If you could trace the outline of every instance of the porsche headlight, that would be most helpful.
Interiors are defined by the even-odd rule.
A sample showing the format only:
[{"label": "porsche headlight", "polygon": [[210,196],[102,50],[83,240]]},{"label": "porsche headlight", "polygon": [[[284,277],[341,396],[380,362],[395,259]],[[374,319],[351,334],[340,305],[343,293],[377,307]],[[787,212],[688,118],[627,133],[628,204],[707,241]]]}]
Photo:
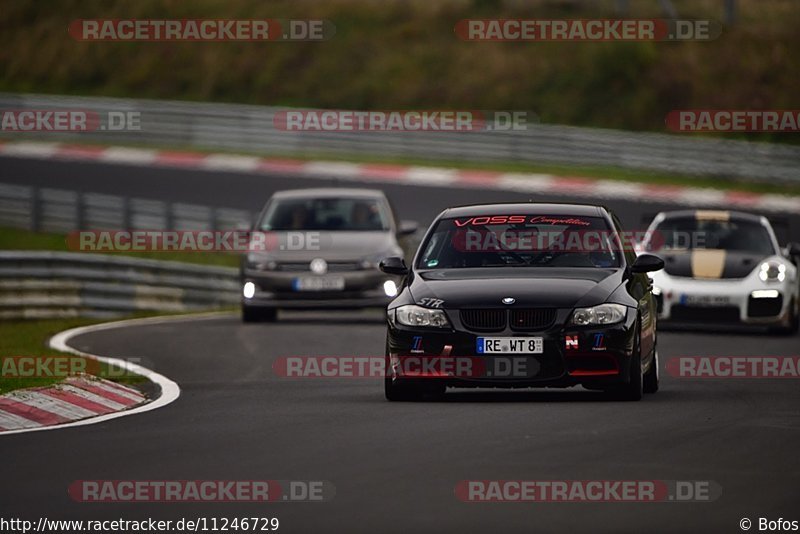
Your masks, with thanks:
[{"label": "porsche headlight", "polygon": [[783,282],[786,278],[786,266],[785,264],[773,261],[761,263],[758,276],[760,280],[764,282]]},{"label": "porsche headlight", "polygon": [[625,318],[627,311],[626,306],[612,303],[608,303],[592,307],[586,308],[576,308],[572,314],[571,324],[578,326],[599,325],[603,325],[614,324],[620,322]]},{"label": "porsche headlight", "polygon": [[426,327],[449,328],[450,324],[443,310],[437,309],[430,309],[415,305],[407,305],[399,307],[395,311],[395,319],[398,324],[415,327]]}]

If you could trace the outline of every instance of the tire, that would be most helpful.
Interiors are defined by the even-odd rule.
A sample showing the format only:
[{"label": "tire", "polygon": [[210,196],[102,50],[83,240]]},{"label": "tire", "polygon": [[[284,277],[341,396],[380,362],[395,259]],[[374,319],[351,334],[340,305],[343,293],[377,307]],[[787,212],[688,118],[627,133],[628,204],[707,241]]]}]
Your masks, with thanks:
[{"label": "tire", "polygon": [[783,330],[783,334],[789,336],[796,335],[800,329],[800,313],[798,313],[798,309],[797,302],[792,302],[791,309],[791,313],[790,317],[789,326]]},{"label": "tire", "polygon": [[[393,378],[391,372],[388,345],[388,337],[387,339],[385,361],[384,391],[385,397],[388,401],[411,401],[420,400],[426,395],[430,395],[436,398],[440,398],[444,396],[446,389],[444,382],[430,382],[422,384],[415,380],[401,379]],[[431,379],[422,379],[425,380],[433,380]]]},{"label": "tire", "polygon": [[633,353],[630,364],[630,375],[629,382],[609,390],[613,398],[625,401],[638,401],[642,399],[643,395],[643,374],[641,370],[641,365],[640,324],[637,320]]},{"label": "tire", "polygon": [[393,378],[393,373],[391,369],[388,333],[387,335],[385,349],[384,384],[384,393],[386,400],[394,402],[397,401],[406,401],[414,399],[414,395],[409,385]]},{"label": "tire", "polygon": [[421,396],[421,392],[419,391],[410,384],[405,384],[400,380],[396,380],[389,377],[384,377],[384,388],[385,398],[389,401],[411,401],[419,399]]},{"label": "tire", "polygon": [[653,361],[650,368],[644,376],[643,381],[643,392],[649,394],[656,393],[659,388],[659,368],[658,370],[659,362],[657,348],[654,348],[654,352]]},{"label": "tire", "polygon": [[414,385],[403,380],[394,378],[390,365],[390,360],[388,346],[388,337],[387,339],[385,361],[384,392],[386,400],[391,401],[408,401],[415,400],[420,396]]},{"label": "tire", "polygon": [[242,306],[242,321],[246,323],[252,323],[264,321],[267,322],[273,322],[277,320],[277,309],[273,308],[260,308],[256,307]]},{"label": "tire", "polygon": [[792,336],[797,334],[800,329],[800,314],[798,311],[796,302],[793,300],[790,306],[789,326],[772,327],[768,329],[769,333],[786,336]]}]

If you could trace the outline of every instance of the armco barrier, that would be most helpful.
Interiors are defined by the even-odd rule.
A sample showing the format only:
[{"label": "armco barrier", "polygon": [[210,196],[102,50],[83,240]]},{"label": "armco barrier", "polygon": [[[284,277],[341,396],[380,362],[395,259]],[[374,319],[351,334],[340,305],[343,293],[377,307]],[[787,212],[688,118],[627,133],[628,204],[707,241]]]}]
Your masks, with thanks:
[{"label": "armco barrier", "polygon": [[118,131],[18,133],[14,137],[94,142],[241,151],[277,155],[401,156],[437,160],[492,161],[624,167],[634,169],[726,177],[771,182],[800,182],[800,147],[697,136],[645,133],[539,124],[529,125],[526,130],[459,133],[435,132],[336,132],[284,131],[273,125],[275,114],[288,108],[225,104],[0,93],[0,110],[80,109],[101,112],[137,112],[140,119],[140,131]]},{"label": "armco barrier", "polygon": [[246,210],[181,203],[170,203],[164,201],[59,189],[0,183],[0,226],[47,232],[66,233],[78,229],[110,229],[114,228],[141,229],[229,230],[249,227],[254,215]]},{"label": "armco barrier", "polygon": [[157,311],[174,312],[210,309],[233,306],[239,302],[238,269],[232,268],[88,253],[33,251],[0,251],[0,319],[19,318],[78,317],[116,317],[138,311]]}]

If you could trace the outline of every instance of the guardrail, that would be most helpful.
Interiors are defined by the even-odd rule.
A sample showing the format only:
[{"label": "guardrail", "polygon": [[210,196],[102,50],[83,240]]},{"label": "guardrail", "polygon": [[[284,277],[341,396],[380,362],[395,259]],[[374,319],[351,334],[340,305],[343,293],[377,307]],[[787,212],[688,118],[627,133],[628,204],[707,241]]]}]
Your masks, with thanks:
[{"label": "guardrail", "polygon": [[239,303],[238,269],[234,268],[205,266],[178,262],[85,253],[35,251],[0,251],[0,319],[19,318],[88,317],[116,317],[140,311],[178,312],[229,307]]},{"label": "guardrail", "polygon": [[521,131],[490,131],[463,133],[431,132],[334,132],[286,131],[273,127],[275,114],[288,108],[225,104],[21,94],[0,94],[0,110],[82,109],[102,112],[139,112],[141,131],[50,132],[17,134],[17,136],[132,144],[218,149],[284,155],[337,155],[397,156],[445,160],[522,162],[621,167],[644,170],[718,176],[752,180],[794,182],[800,181],[800,147],[785,145],[651,133],[644,133],[538,124]]},{"label": "guardrail", "polygon": [[84,193],[70,190],[14,185],[0,183],[0,226],[20,228],[35,231],[65,233],[77,230],[133,229],[140,230],[231,230],[249,227],[253,219],[253,214],[246,210],[233,209],[182,203],[171,203],[162,201],[96,193]]}]

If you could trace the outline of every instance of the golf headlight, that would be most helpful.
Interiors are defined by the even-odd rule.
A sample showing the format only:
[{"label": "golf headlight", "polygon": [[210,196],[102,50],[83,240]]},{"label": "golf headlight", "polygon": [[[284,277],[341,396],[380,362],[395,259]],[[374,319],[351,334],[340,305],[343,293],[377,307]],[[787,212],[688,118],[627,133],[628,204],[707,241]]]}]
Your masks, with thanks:
[{"label": "golf headlight", "polygon": [[243,284],[242,292],[244,297],[249,299],[254,297],[256,288],[253,282],[248,281]]},{"label": "golf headlight", "polygon": [[760,280],[764,282],[783,282],[786,277],[786,265],[775,261],[761,263],[758,275]]},{"label": "golf headlight", "polygon": [[389,297],[393,297],[397,295],[398,291],[396,283],[392,280],[388,280],[383,283],[383,289],[385,294]]},{"label": "golf headlight", "polygon": [[269,259],[268,255],[264,253],[255,253],[251,252],[246,255],[247,268],[258,270],[275,270],[277,266],[276,262]]},{"label": "golf headlight", "polygon": [[430,309],[415,305],[406,305],[400,307],[395,310],[395,318],[397,323],[402,325],[416,327],[428,327],[449,328],[450,324],[443,310],[435,309]]},{"label": "golf headlight", "polygon": [[620,322],[625,319],[627,311],[625,306],[618,304],[602,304],[588,308],[578,308],[574,310],[572,317],[571,323],[577,326],[600,325],[606,325]]}]

